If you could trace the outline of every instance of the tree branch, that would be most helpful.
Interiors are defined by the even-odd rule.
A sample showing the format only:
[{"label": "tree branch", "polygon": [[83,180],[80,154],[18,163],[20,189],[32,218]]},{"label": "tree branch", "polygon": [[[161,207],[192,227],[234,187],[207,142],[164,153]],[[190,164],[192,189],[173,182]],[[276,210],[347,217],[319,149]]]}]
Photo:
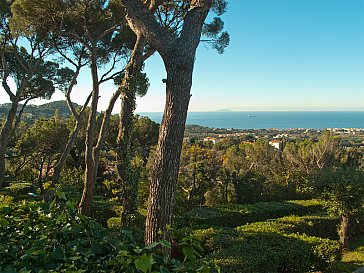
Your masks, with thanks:
[{"label": "tree branch", "polygon": [[[122,0],[122,3],[126,6],[126,10],[127,14],[126,18],[130,26],[134,32],[138,35],[139,31],[148,41],[162,56],[167,56],[176,40],[166,32],[163,27],[158,24],[150,10],[139,0]],[[154,7],[161,3],[153,0],[150,6]]]},{"label": "tree branch", "polygon": [[7,79],[10,73],[7,62],[6,61],[5,55],[3,50],[0,51],[0,56],[3,69],[2,84],[3,87],[6,92],[9,96],[11,101],[13,101],[15,98],[14,92],[13,94],[10,87],[7,83]]}]

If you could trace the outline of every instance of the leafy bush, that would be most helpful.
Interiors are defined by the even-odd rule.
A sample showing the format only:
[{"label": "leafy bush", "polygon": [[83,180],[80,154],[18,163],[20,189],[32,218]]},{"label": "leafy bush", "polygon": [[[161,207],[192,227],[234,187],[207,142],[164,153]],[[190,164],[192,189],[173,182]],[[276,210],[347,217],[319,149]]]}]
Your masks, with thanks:
[{"label": "leafy bush", "polygon": [[65,191],[71,191],[82,192],[83,187],[84,175],[84,169],[83,171],[81,167],[79,168],[64,168],[61,173],[61,177],[60,180],[61,182],[59,186],[60,186],[60,190]]},{"label": "leafy bush", "polygon": [[[307,272],[310,267],[310,250],[309,246],[300,240],[273,233],[254,233],[236,237],[233,243],[229,243],[229,247],[224,247],[210,254],[206,257],[217,263],[221,268],[222,272],[239,272],[243,273],[270,272]],[[222,242],[223,240],[218,240]]]},{"label": "leafy bush", "polygon": [[181,220],[181,226],[187,226],[195,228],[206,228],[214,226],[236,227],[247,223],[251,223],[293,214],[298,215],[302,215],[316,212],[322,208],[322,203],[316,200],[303,201],[276,202],[258,203],[251,205],[234,205],[213,207],[205,207],[197,208],[183,215]]},{"label": "leafy bush", "polygon": [[329,268],[335,264],[333,263],[340,261],[342,257],[342,246],[339,241],[332,240],[318,237],[308,236],[304,234],[300,235],[296,234],[291,234],[287,236],[294,238],[299,239],[307,243],[311,248],[311,262],[312,268],[318,271],[321,270],[325,270]]},{"label": "leafy bush", "polygon": [[117,240],[108,236],[108,230],[93,220],[76,213],[75,206],[69,201],[65,201],[65,195],[57,191],[58,201],[54,201],[50,204],[31,202],[0,207],[0,235],[3,241],[0,247],[0,272],[127,272],[210,272],[212,267],[200,260],[198,256],[199,250],[191,240],[187,239],[182,249],[187,248],[183,252],[183,261],[170,259],[168,253],[161,249],[170,247],[169,242],[164,241],[144,247],[135,244],[129,233],[123,231],[123,236]]},{"label": "leafy bush", "polygon": [[271,225],[263,225],[264,222],[254,230],[252,224],[234,229],[230,228],[213,228],[202,230],[196,230],[194,234],[202,241],[206,249],[210,250],[207,258],[217,263],[221,268],[222,272],[240,272],[244,273],[257,272],[307,272],[312,269],[319,270],[325,270],[335,262],[341,260],[341,244],[337,241],[310,236],[295,234],[286,234],[277,230]]},{"label": "leafy bush", "polygon": [[21,182],[19,183],[13,183],[9,186],[6,189],[10,192],[15,195],[24,195],[28,193],[33,191],[34,190],[32,184],[30,183],[25,182]]},{"label": "leafy bush", "polygon": [[329,238],[334,240],[338,239],[337,228],[338,220],[327,216],[309,216],[311,215],[301,217],[292,215],[280,218],[264,221],[266,222],[257,222],[250,224],[245,225],[237,228],[240,232],[277,232],[285,234],[293,233],[306,234],[312,236]]},{"label": "leafy bush", "polygon": [[107,226],[107,220],[111,218],[117,216],[117,213],[113,210],[115,203],[103,200],[96,200],[92,202],[92,210],[91,217],[98,222],[104,226]]},{"label": "leafy bush", "polygon": [[7,206],[13,203],[13,200],[14,198],[10,196],[6,195],[0,194],[0,207],[5,206]]}]

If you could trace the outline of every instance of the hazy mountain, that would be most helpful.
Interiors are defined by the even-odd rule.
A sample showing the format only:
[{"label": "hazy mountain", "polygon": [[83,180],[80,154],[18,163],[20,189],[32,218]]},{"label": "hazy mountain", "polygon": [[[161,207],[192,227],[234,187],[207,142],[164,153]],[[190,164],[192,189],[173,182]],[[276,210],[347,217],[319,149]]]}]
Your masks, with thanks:
[{"label": "hazy mountain", "polygon": [[[68,117],[70,114],[66,101],[62,100],[64,101],[55,101],[40,105],[33,105],[31,104],[26,106],[23,115],[23,119],[27,120],[31,119],[36,119],[40,117],[43,117],[48,118],[53,116],[56,110],[59,110],[59,114],[63,117]],[[0,104],[0,117],[2,117],[6,116],[12,104],[8,103],[4,103],[6,104]],[[72,104],[77,108],[78,107],[82,107],[76,103]],[[22,107],[22,105],[19,105],[18,110],[19,111]]]}]

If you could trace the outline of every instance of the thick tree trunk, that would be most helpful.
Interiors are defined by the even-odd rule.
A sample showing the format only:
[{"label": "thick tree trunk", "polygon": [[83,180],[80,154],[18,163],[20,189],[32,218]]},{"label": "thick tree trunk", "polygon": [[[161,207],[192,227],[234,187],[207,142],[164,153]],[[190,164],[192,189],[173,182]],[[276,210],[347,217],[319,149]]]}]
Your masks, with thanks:
[{"label": "thick tree trunk", "polygon": [[89,113],[88,124],[86,133],[85,148],[85,165],[86,165],[83,191],[80,203],[78,209],[79,213],[86,215],[90,214],[91,210],[91,206],[93,194],[93,190],[95,171],[95,165],[93,155],[93,150],[95,138],[97,108],[99,96],[99,84],[97,67],[96,58],[95,45],[92,53],[90,66],[91,70],[91,74],[93,83],[93,87],[91,103],[91,108]]},{"label": "thick tree trunk", "polygon": [[2,187],[5,180],[5,155],[7,148],[8,140],[10,136],[11,132],[13,128],[13,124],[16,117],[17,110],[19,102],[18,98],[16,97],[12,102],[8,115],[3,126],[2,126],[0,138],[0,188]]},{"label": "thick tree trunk", "polygon": [[159,138],[155,156],[149,195],[145,235],[145,243],[149,244],[162,239],[170,240],[170,235],[166,228],[172,223],[172,219],[175,202],[175,191],[178,174],[182,144],[190,96],[190,91],[192,84],[192,75],[194,60],[194,53],[190,54],[179,51],[172,55],[171,62],[167,64],[166,101],[164,114],[159,133]]},{"label": "thick tree trunk", "polygon": [[340,241],[342,244],[344,249],[348,249],[349,247],[349,217],[345,215],[341,215],[340,218],[340,228],[339,233]]}]

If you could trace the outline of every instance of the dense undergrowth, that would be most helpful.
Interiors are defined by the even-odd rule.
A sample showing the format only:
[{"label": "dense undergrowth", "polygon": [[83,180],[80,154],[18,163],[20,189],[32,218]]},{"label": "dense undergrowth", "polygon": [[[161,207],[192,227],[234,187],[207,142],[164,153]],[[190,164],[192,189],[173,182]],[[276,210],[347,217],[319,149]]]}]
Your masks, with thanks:
[{"label": "dense undergrowth", "polygon": [[117,272],[211,272],[214,268],[200,259],[201,245],[191,236],[186,236],[181,239],[180,247],[181,251],[179,259],[170,258],[167,249],[171,248],[170,242],[164,241],[147,246],[138,245],[128,231],[123,230],[119,233],[113,233],[92,219],[76,213],[75,205],[66,199],[64,193],[58,193],[58,197],[52,203],[34,202],[23,201],[15,205],[11,197],[1,197],[2,201],[0,209],[0,235],[3,242],[0,246],[0,272]]},{"label": "dense undergrowth", "polygon": [[[118,203],[99,196],[95,198],[93,218],[77,215],[74,203],[66,198],[65,193],[59,192],[56,199],[49,205],[40,201],[32,201],[24,195],[19,199],[10,191],[0,196],[0,235],[4,243],[0,245],[0,272],[219,272],[237,272],[246,273],[269,272],[351,272],[346,268],[355,269],[355,264],[348,266],[342,260],[343,249],[338,240],[337,228],[338,220],[328,215],[324,209],[325,202],[317,200],[302,200],[197,208],[178,216],[176,220],[175,239],[178,244],[177,251],[180,257],[171,259],[167,252],[160,249],[171,247],[169,242],[162,242],[146,247],[142,245],[144,217],[142,213],[136,218],[135,226],[127,231],[121,229],[120,215],[121,211]],[[362,224],[353,222],[352,237],[363,233]],[[343,259],[351,259],[346,253]]]}]

